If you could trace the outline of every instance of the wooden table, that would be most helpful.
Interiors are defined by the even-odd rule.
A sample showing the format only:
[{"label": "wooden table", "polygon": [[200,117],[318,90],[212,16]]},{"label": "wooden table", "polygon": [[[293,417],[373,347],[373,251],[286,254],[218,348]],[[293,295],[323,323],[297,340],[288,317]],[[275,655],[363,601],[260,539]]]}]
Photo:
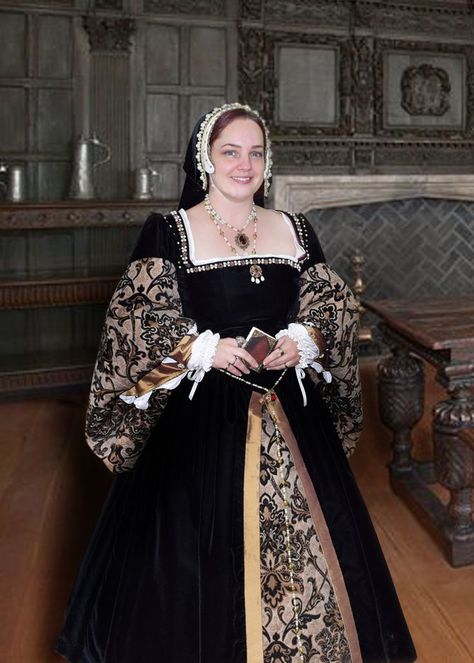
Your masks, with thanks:
[{"label": "wooden table", "polygon": [[[393,458],[389,466],[392,486],[441,543],[449,562],[455,567],[474,563],[474,530],[472,500],[472,492],[474,485],[474,295],[466,297],[411,300],[389,300],[365,301],[364,306],[382,318],[381,327],[385,340],[392,352],[391,356],[380,362],[378,370],[379,409],[382,420],[393,432]],[[433,459],[423,462],[415,460],[411,454],[411,431],[424,413],[424,372],[422,359],[437,367],[437,380],[447,389],[447,397],[433,408]],[[447,488],[451,495],[446,507],[429,486],[436,482]]]}]

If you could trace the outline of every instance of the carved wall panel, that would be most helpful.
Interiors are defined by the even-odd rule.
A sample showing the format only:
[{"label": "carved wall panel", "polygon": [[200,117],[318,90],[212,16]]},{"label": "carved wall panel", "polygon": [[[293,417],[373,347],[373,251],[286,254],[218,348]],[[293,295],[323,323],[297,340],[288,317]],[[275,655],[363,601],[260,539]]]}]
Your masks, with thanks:
[{"label": "carved wall panel", "polygon": [[359,134],[373,134],[374,118],[373,108],[374,100],[374,39],[370,37],[356,37],[351,41],[352,51],[351,57],[353,67],[352,71],[353,81],[353,104],[355,116],[355,131]]},{"label": "carved wall panel", "polygon": [[[70,79],[72,75],[72,49],[73,45],[71,21],[69,17],[44,15],[38,17],[38,35],[37,56],[38,76],[42,78],[65,79]],[[50,38],[54,34],[54,39]]]},{"label": "carved wall panel", "polygon": [[0,111],[0,144],[2,147],[2,152],[22,152],[26,149],[27,139],[27,117],[26,113],[27,109],[27,91],[23,88],[4,85],[1,90]]},{"label": "carved wall panel", "polygon": [[190,31],[189,52],[189,84],[197,86],[224,86],[226,82],[226,58],[221,56],[225,55],[225,46],[226,34],[225,30],[205,27],[192,27]]},{"label": "carved wall panel", "polygon": [[21,77],[25,76],[27,67],[26,58],[26,17],[20,14],[12,14],[4,13],[1,18],[0,23],[0,42],[2,45],[2,56],[0,59],[0,77]]},{"label": "carved wall panel", "polygon": [[399,40],[377,40],[375,69],[376,81],[375,112],[377,119],[377,134],[400,136],[415,135],[428,137],[438,135],[448,138],[468,137],[472,135],[473,127],[472,109],[474,101],[473,73],[471,69],[474,52],[473,47],[431,43],[407,42]]},{"label": "carved wall panel", "polygon": [[147,150],[151,152],[175,152],[179,151],[179,140],[178,125],[176,121],[179,111],[179,96],[176,94],[148,94],[147,101],[146,130],[147,142]]},{"label": "carved wall panel", "polygon": [[329,25],[332,27],[347,27],[352,4],[346,0],[298,0],[298,2],[288,2],[288,0],[264,0],[264,13],[265,17],[275,21],[287,23],[298,23],[302,22],[323,25]]},{"label": "carved wall panel", "polygon": [[65,89],[44,88],[38,90],[37,103],[37,114],[36,118],[37,126],[37,146],[40,152],[69,154],[72,131],[72,95],[71,90]]},{"label": "carved wall panel", "polygon": [[449,37],[469,40],[472,36],[472,14],[468,2],[464,3],[450,2],[432,2],[426,0],[406,2],[402,0],[385,2],[385,1],[358,0],[355,4],[355,24],[356,28],[400,33],[401,32],[413,35],[435,35],[443,40]]},{"label": "carved wall panel", "polygon": [[339,50],[333,47],[311,47],[289,46],[284,45],[277,49],[277,60],[278,78],[279,82],[275,113],[275,123],[288,125],[302,123],[313,125],[337,126],[339,117],[338,70]]},{"label": "carved wall panel", "polygon": [[172,26],[157,24],[147,24],[146,29],[145,62],[146,70],[146,84],[153,85],[179,84],[180,76],[180,37],[179,28]]},{"label": "carved wall panel", "polygon": [[[247,0],[240,5],[239,92],[240,99],[256,106],[268,121],[275,143],[275,169],[284,172],[296,172],[298,168],[309,169],[316,163],[323,168],[338,167],[352,171],[404,167],[448,168],[465,170],[473,164],[469,154],[473,135],[474,99],[474,49],[471,44],[474,31],[474,7],[458,2],[439,2],[435,0],[379,2],[375,0],[337,1],[318,0],[295,3],[284,0]],[[321,96],[330,103],[337,96],[337,123],[327,122],[330,112],[317,124],[319,98],[311,94],[317,62],[312,61],[306,68],[302,65],[309,49],[334,48],[338,55],[337,72],[333,74],[332,88],[323,89]],[[324,142],[327,137],[334,141],[328,154]],[[407,34],[407,39],[389,37],[394,32]],[[299,74],[297,53],[307,78]],[[285,55],[294,52],[293,64]],[[293,116],[297,122],[287,121]]]},{"label": "carved wall panel", "polygon": [[[348,39],[343,37],[309,33],[241,29],[239,58],[246,61],[240,65],[239,87],[240,98],[257,107],[267,120],[274,138],[291,136],[344,135],[348,131],[350,124],[348,97],[351,93],[351,51]],[[298,80],[290,83],[288,89],[281,93],[279,86],[285,84],[285,79],[279,80],[281,65],[278,60],[283,52],[283,74],[289,82],[289,65],[296,49],[305,58],[313,50],[314,54],[310,59],[313,66],[321,73],[321,82],[323,74],[321,66],[325,64],[331,67],[333,74],[333,81],[327,81],[326,91],[338,108],[326,109],[323,114],[323,121],[307,123],[308,111],[300,109],[299,113],[306,113],[305,122],[296,126],[280,121],[279,112],[282,107],[287,116],[297,112],[295,107],[308,103],[305,85],[313,72],[297,65]],[[310,111],[312,120],[321,114],[320,99],[318,105]],[[297,96],[290,104],[290,98],[292,94]],[[332,111],[333,121],[328,123]]]},{"label": "carved wall panel", "polygon": [[225,12],[225,0],[144,0],[144,8],[146,12],[160,14],[195,14],[207,16],[222,16]]},{"label": "carved wall panel", "polygon": [[110,9],[121,10],[123,7],[123,0],[95,0],[94,5],[96,9]]}]

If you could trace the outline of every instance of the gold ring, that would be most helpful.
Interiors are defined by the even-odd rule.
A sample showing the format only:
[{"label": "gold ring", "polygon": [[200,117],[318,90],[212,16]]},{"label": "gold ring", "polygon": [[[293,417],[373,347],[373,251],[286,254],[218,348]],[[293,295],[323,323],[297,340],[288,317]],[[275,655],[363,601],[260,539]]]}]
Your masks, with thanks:
[{"label": "gold ring", "polygon": [[280,346],[279,350],[280,352],[280,356],[282,356],[286,353],[284,351]]},{"label": "gold ring", "polygon": [[230,361],[231,365],[235,366],[236,361],[238,360],[238,356],[237,355],[233,358],[235,359],[231,362]]}]

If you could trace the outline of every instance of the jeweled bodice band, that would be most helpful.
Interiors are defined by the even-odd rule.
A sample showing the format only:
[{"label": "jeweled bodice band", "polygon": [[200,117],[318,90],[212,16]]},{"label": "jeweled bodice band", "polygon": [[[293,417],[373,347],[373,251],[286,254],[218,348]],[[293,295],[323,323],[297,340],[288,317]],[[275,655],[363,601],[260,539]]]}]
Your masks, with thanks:
[{"label": "jeweled bodice band", "polygon": [[188,274],[210,271],[230,267],[260,265],[285,265],[294,268],[300,273],[309,255],[309,241],[308,232],[305,226],[304,218],[299,215],[288,213],[295,229],[298,242],[304,248],[305,253],[300,259],[277,256],[256,256],[222,259],[217,259],[204,264],[194,264],[190,258],[189,240],[183,220],[179,212],[173,211],[165,218],[176,240],[178,246],[177,257],[177,268],[183,270]]}]

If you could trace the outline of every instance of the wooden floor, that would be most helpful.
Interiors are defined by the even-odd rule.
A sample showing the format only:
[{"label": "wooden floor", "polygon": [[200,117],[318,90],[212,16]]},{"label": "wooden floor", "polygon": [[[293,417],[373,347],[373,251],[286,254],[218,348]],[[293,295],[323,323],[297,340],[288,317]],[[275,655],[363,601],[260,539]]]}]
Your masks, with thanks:
[{"label": "wooden floor", "polygon": [[[86,542],[110,482],[109,474],[86,448],[82,440],[83,400],[48,400],[44,399],[0,404],[0,439],[2,459],[0,470],[0,657],[1,663],[59,663],[62,659],[52,653],[52,646],[62,620],[62,612]],[[365,363],[363,370],[365,404],[365,430],[352,464],[375,524],[418,650],[420,663],[469,663],[474,661],[474,567],[454,570],[448,566],[437,546],[389,488],[386,464],[389,457],[389,434],[378,421],[375,398],[375,366]],[[441,398],[444,392],[431,385],[425,418],[417,431],[417,451],[421,456],[429,453],[428,437],[430,404]]]}]

